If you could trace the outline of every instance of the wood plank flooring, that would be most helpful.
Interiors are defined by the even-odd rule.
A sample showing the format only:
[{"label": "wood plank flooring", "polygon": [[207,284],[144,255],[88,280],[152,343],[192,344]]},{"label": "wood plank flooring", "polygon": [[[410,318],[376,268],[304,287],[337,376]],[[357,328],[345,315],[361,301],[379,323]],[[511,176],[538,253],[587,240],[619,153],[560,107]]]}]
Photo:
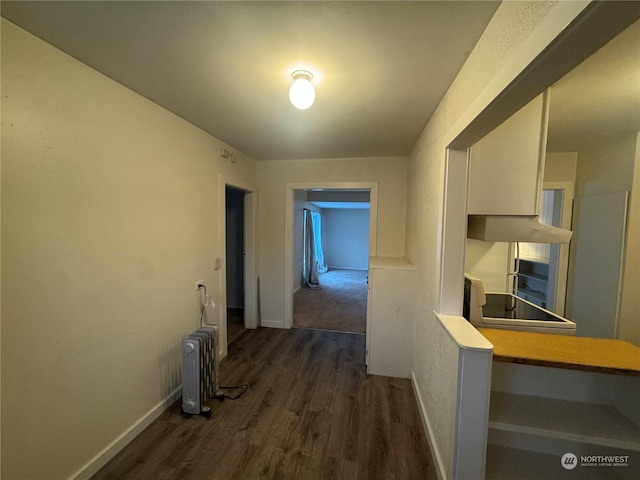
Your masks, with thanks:
[{"label": "wood plank flooring", "polygon": [[244,322],[244,308],[235,308],[227,307],[227,342],[230,343],[240,336],[245,329]]},{"label": "wood plank flooring", "polygon": [[367,375],[364,364],[365,337],[361,335],[305,329],[280,330],[263,328],[244,332],[231,346],[229,356],[221,363],[221,384],[226,385],[250,384],[249,390],[237,400],[213,401],[211,418],[181,415],[179,402],[171,407],[92,478],[97,479],[250,479],[304,480],[309,479],[399,479],[437,479],[428,445],[422,429],[410,380]]}]

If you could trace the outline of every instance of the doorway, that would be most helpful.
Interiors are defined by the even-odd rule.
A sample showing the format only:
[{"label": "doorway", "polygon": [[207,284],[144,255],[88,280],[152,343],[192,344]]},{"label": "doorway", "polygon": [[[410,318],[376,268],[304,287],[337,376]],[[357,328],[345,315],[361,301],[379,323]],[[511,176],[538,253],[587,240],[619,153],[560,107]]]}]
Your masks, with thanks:
[{"label": "doorway", "polygon": [[[303,216],[302,211],[308,199],[307,194],[312,194],[311,197],[324,191],[332,191],[336,193],[351,192],[366,192],[368,196],[368,228],[365,235],[368,246],[366,255],[367,261],[363,271],[365,277],[368,266],[368,255],[376,256],[377,208],[377,192],[378,186],[376,182],[333,182],[327,183],[287,184],[285,230],[285,328],[293,328],[294,302],[294,293],[301,283],[302,261],[302,230]],[[317,209],[322,209],[322,204],[311,207]],[[315,202],[321,202],[317,198]]]},{"label": "doorway", "polygon": [[296,216],[302,216],[302,224],[296,221],[296,231],[294,235],[294,255],[301,258],[301,266],[293,297],[293,327],[308,328],[365,334],[367,309],[367,281],[369,262],[370,191],[349,191],[339,190],[305,191],[295,191],[296,205]]},{"label": "doorway", "polygon": [[[234,330],[228,335],[228,313],[227,306],[241,309],[243,316],[242,329],[256,329],[260,322],[258,304],[258,283],[256,263],[256,234],[257,186],[220,174],[218,178],[219,206],[218,221],[220,236],[219,258],[214,260],[214,269],[220,273],[220,284],[219,295],[216,299],[219,320],[217,324],[220,332],[219,349],[220,360],[227,356],[229,342],[233,340]],[[229,201],[235,223],[235,234],[227,237],[227,210],[228,194],[232,197]],[[228,253],[234,252],[235,260],[227,261],[227,246],[235,247],[235,251],[231,248]],[[227,296],[228,284],[230,290],[234,290],[236,296],[232,295],[230,304]],[[238,300],[237,292],[241,290],[243,300]],[[227,277],[227,270],[233,270],[229,281]],[[237,232],[241,228],[242,240]],[[240,274],[242,281],[237,280]],[[235,322],[239,327],[241,322]],[[242,261],[237,261],[240,256]]]},{"label": "doorway", "polygon": [[245,291],[244,287],[245,281],[245,253],[244,248],[245,242],[244,225],[245,213],[244,209],[245,193],[238,189],[226,185],[225,193],[226,255],[226,280],[227,344],[233,342],[245,329]]}]

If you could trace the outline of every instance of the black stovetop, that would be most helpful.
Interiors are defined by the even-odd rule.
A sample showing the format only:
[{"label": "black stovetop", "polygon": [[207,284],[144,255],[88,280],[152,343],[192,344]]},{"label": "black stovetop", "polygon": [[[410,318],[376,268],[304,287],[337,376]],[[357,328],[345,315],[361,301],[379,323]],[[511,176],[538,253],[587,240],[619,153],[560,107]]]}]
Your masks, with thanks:
[{"label": "black stovetop", "polygon": [[562,318],[551,314],[535,306],[528,303],[513,295],[498,293],[486,293],[486,303],[482,308],[482,317],[489,318],[518,319],[545,321],[566,321]]}]

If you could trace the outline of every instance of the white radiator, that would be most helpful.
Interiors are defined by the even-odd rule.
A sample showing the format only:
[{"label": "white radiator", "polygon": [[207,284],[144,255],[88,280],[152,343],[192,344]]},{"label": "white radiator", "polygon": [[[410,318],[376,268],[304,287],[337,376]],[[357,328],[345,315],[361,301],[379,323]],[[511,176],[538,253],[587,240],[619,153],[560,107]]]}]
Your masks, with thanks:
[{"label": "white radiator", "polygon": [[218,327],[204,327],[195,331],[182,340],[182,409],[183,413],[200,414],[210,417],[211,413],[209,405],[212,399],[220,397],[219,384],[218,337]]}]

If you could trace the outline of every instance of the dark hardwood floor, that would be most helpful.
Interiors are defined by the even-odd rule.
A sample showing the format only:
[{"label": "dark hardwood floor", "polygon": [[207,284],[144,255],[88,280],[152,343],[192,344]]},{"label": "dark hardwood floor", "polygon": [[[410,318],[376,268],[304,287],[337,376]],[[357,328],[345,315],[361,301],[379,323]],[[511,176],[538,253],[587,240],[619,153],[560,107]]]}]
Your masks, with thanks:
[{"label": "dark hardwood floor", "polygon": [[93,479],[276,479],[280,480],[329,479],[412,479],[429,480],[437,478],[409,380],[367,375],[364,364],[365,336],[361,335],[305,329],[264,329],[246,331],[234,342],[229,355],[221,364],[221,385],[249,384],[250,388],[238,399],[211,403],[212,417],[182,416],[178,402],[164,413],[98,473]]},{"label": "dark hardwood floor", "polygon": [[227,307],[227,342],[230,343],[239,337],[245,329],[244,322],[244,308],[235,308]]}]

